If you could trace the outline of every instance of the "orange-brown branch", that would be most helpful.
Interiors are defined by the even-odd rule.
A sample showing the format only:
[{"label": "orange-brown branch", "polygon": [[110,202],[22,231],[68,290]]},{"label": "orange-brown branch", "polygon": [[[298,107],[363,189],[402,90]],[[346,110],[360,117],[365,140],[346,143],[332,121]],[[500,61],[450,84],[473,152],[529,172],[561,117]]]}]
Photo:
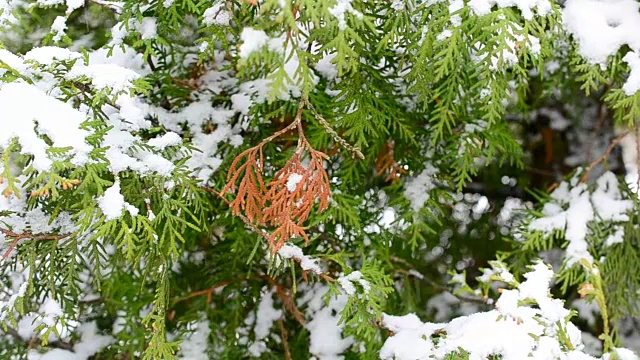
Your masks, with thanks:
[{"label": "orange-brown branch", "polygon": [[[324,167],[324,161],[328,156],[312,147],[305,137],[302,125],[302,115],[307,102],[301,101],[293,121],[287,126],[261,141],[258,145],[244,151],[235,158],[227,173],[227,181],[220,194],[235,193],[235,198],[228,203],[234,215],[243,216],[248,224],[273,226],[275,230],[269,235],[269,243],[274,253],[293,237],[302,237],[308,242],[308,238],[303,225],[317,202],[319,203],[318,212],[324,211],[329,205],[330,190],[328,176]],[[263,146],[291,130],[298,130],[298,143],[293,156],[275,175],[268,183],[263,179],[262,172],[264,165]],[[302,162],[305,156],[309,156],[309,163],[306,167]]]},{"label": "orange-brown branch", "polygon": [[388,182],[396,183],[401,176],[406,174],[408,172],[396,162],[394,148],[393,144],[389,143],[385,143],[385,144],[378,156],[375,166],[377,176],[380,176],[386,173],[385,181]]},{"label": "orange-brown branch", "polygon": [[[207,305],[211,304],[212,299],[212,295],[215,290],[221,287],[228,285],[232,283],[229,279],[218,283],[208,288],[201,290],[192,292],[188,295],[183,297],[174,299],[174,305],[179,302],[185,301],[198,296],[207,295]],[[242,278],[238,279],[239,282],[248,278]]]},{"label": "orange-brown branch", "polygon": [[52,234],[42,234],[36,235],[29,233],[16,233],[12,231],[5,229],[0,229],[0,233],[4,234],[7,237],[13,238],[13,240],[9,247],[2,256],[2,260],[8,258],[15,249],[20,241],[25,239],[29,239],[37,241],[42,240],[60,240],[70,236],[71,234],[54,235]]}]

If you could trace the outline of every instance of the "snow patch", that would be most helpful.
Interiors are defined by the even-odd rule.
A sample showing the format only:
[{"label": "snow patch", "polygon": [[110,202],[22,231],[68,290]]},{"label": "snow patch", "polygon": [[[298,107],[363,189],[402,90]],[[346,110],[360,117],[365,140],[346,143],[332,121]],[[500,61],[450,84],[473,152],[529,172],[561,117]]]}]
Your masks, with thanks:
[{"label": "snow patch", "polygon": [[131,216],[136,216],[138,213],[138,209],[125,201],[123,196],[120,191],[120,184],[117,180],[110,188],[105,191],[104,195],[97,199],[99,208],[101,209],[107,220],[112,220],[122,217],[122,210],[127,210]]},{"label": "snow patch", "polygon": [[53,162],[47,153],[48,145],[40,136],[45,135],[52,141],[53,147],[62,148],[71,147],[70,153],[74,156],[72,161],[78,166],[86,163],[91,148],[85,141],[89,133],[79,127],[86,120],[86,116],[68,104],[49,96],[35,86],[19,82],[14,82],[2,85],[0,89],[0,107],[3,111],[2,122],[2,131],[0,131],[0,146],[6,148],[15,137],[22,147],[22,152],[34,156],[33,167],[39,171],[48,171],[51,167]]}]

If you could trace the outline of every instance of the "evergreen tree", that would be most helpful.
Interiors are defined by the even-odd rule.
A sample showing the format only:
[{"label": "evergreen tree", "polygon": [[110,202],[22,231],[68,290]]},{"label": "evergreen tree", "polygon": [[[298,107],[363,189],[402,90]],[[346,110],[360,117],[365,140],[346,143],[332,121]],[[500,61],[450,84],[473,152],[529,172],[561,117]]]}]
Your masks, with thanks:
[{"label": "evergreen tree", "polygon": [[0,359],[381,359],[638,359],[640,301],[639,132],[635,122],[640,116],[640,3],[636,0],[167,0],[0,0],[0,247]]}]

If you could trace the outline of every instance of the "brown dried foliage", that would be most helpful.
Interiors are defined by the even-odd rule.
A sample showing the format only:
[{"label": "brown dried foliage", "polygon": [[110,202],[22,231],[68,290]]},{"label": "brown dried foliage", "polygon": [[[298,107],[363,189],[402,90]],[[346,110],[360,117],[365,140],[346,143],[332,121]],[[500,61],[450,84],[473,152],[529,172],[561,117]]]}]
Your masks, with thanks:
[{"label": "brown dried foliage", "polygon": [[385,144],[378,156],[375,167],[377,176],[382,176],[380,175],[387,174],[384,181],[389,182],[396,183],[402,175],[406,175],[407,171],[395,161],[394,147],[392,143],[385,143]]},{"label": "brown dried foliage", "polygon": [[[274,253],[283,246],[285,242],[294,237],[303,237],[308,244],[309,239],[303,225],[310,215],[316,203],[318,203],[318,213],[323,211],[329,206],[330,189],[328,176],[324,168],[323,161],[329,156],[312,148],[305,136],[302,127],[302,115],[305,103],[301,102],[296,115],[292,123],[264,140],[256,146],[244,151],[234,159],[227,174],[227,182],[221,193],[235,193],[235,198],[229,204],[233,214],[245,217],[250,223],[260,226],[269,226],[276,229],[267,237]],[[269,182],[265,181],[262,174],[264,164],[263,147],[276,138],[295,128],[298,133],[298,142],[294,154]],[[297,177],[299,181],[293,181],[292,176]],[[308,158],[308,165],[302,162]]]},{"label": "brown dried foliage", "polygon": [[185,88],[187,88],[193,91],[198,91],[202,84],[202,77],[210,70],[203,64],[198,62],[194,62],[189,65],[189,70],[186,79],[176,78],[172,78],[173,82]]}]

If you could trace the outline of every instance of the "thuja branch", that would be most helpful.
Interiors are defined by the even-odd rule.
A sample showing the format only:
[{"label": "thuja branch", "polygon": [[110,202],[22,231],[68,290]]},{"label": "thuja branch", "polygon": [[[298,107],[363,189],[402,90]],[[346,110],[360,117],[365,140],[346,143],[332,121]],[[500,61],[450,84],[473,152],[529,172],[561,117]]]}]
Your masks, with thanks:
[{"label": "thuja branch", "polygon": [[[299,105],[294,119],[292,123],[263,140],[257,145],[239,154],[232,163],[227,174],[226,184],[220,194],[235,193],[235,197],[229,204],[233,214],[246,217],[247,223],[259,226],[271,226],[276,229],[267,237],[274,253],[293,237],[301,237],[309,241],[303,225],[310,215],[313,208],[318,203],[318,213],[328,209],[330,193],[329,179],[324,166],[324,160],[328,159],[327,155],[314,149],[305,137],[302,124],[303,111],[309,103],[304,99]],[[264,180],[262,173],[264,166],[263,147],[280,136],[297,128],[298,142],[293,155],[269,182]],[[308,164],[303,166],[303,161],[308,159]]]},{"label": "thuja branch", "polygon": [[615,344],[610,326],[610,318],[608,312],[607,304],[601,273],[597,265],[590,263],[584,259],[580,259],[580,263],[587,269],[587,283],[582,284],[578,292],[582,298],[587,297],[589,302],[594,299],[600,310],[603,322],[603,332],[599,338],[604,341],[604,348],[605,354],[615,348]]}]

